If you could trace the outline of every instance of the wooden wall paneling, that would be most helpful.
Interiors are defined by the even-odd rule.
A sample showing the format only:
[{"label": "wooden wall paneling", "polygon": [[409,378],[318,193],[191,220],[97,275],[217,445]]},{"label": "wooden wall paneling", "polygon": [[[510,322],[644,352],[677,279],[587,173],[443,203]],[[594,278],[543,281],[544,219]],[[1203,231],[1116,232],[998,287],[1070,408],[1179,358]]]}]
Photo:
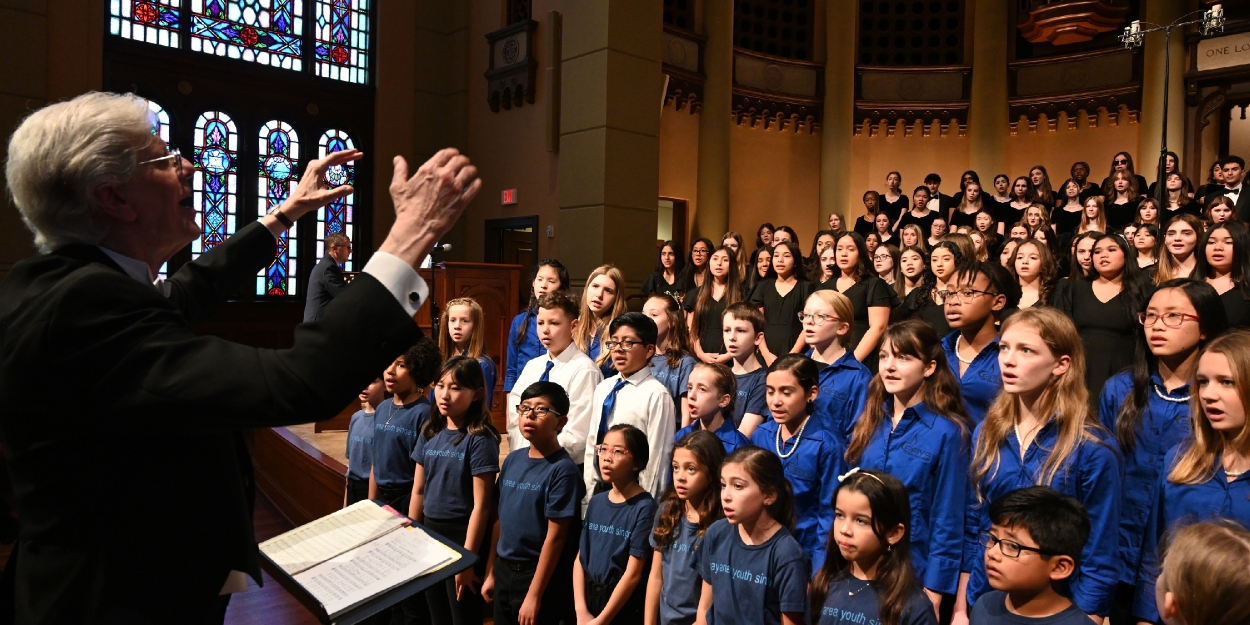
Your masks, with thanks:
[{"label": "wooden wall paneling", "polygon": [[252,455],[257,485],[283,516],[296,527],[341,509],[344,502],[346,466],[307,443],[285,428],[255,429],[252,438]]}]

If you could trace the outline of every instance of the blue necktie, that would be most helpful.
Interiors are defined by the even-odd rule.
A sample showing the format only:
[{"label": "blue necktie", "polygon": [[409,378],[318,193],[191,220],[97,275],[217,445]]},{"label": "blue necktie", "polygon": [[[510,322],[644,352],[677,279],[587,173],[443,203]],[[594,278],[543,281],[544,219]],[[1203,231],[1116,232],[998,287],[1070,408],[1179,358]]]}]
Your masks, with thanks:
[{"label": "blue necktie", "polygon": [[543,373],[540,377],[538,381],[541,382],[548,382],[550,373],[554,365],[554,361],[549,360]]},{"label": "blue necktie", "polygon": [[598,431],[597,444],[601,444],[609,428],[609,421],[614,408],[618,391],[627,384],[627,380],[622,377],[616,384],[605,400],[602,409],[602,416]]}]

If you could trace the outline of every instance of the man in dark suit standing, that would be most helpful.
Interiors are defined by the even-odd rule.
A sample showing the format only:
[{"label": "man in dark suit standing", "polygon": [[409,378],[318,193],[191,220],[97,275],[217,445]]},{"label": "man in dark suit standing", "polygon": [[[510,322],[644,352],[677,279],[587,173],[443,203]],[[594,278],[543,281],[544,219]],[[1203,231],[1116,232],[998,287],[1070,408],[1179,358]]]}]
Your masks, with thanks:
[{"label": "man in dark suit standing", "polygon": [[1240,156],[1231,155],[1224,158],[1222,170],[1224,181],[1224,189],[1220,192],[1234,202],[1236,219],[1244,223],[1250,222],[1250,193],[1246,193],[1243,185],[1245,174],[1245,162]]},{"label": "man in dark suit standing", "polygon": [[306,294],[306,303],[303,320],[305,323],[318,320],[326,306],[346,287],[341,266],[350,256],[352,249],[351,241],[343,234],[336,233],[325,238],[326,254],[312,269]]},{"label": "man in dark suit standing", "polygon": [[261,582],[253,530],[251,461],[241,433],[246,430],[328,419],[422,335],[412,318],[429,293],[415,269],[481,188],[473,166],[454,150],[442,150],[410,177],[405,159],[396,156],[390,192],[397,216],[388,236],[357,278],[325,310],[319,323],[299,326],[290,350],[257,349],[192,332],[230,295],[273,259],[278,235],[305,214],[352,192],[350,185],[327,190],[323,175],[330,167],[363,157],[351,149],[312,161],[285,203],[156,285],[158,267],[200,233],[190,195],[194,165],[153,134],[145,103],[133,96],[93,93],[43,108],[26,118],[10,138],[6,175],[9,190],[41,253],[15,264],[0,291],[0,431],[21,525],[16,551],[15,610],[17,623],[221,623],[230,593],[247,589],[247,576]]}]

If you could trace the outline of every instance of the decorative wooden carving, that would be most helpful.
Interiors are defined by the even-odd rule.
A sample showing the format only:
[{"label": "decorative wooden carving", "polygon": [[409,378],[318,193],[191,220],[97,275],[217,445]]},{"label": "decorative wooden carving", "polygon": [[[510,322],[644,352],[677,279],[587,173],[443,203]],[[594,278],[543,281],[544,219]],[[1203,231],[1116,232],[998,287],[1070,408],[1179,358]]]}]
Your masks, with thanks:
[{"label": "decorative wooden carving", "polygon": [[1055,130],[1061,111],[1066,117],[1069,128],[1074,128],[1080,113],[1084,113],[1093,125],[1097,125],[1099,111],[1106,109],[1110,124],[1121,122],[1122,107],[1129,123],[1135,120],[1142,103],[1141,61],[1137,56],[1119,49],[1108,49],[1082,53],[1058,58],[1031,59],[1009,63],[1009,116],[1013,133],[1021,120],[1026,120],[1031,130],[1035,130],[1041,116],[1045,116],[1049,129]]},{"label": "decorative wooden carving", "polygon": [[703,51],[707,38],[680,29],[671,27],[666,24],[663,35],[663,72],[668,78],[665,96],[665,103],[674,102],[677,111],[684,109],[693,114],[701,108],[701,100],[705,78],[703,66]]},{"label": "decorative wooden carving", "polygon": [[734,58],[733,116],[736,123],[782,131],[787,130],[813,132],[820,126],[824,88],[823,64],[806,61],[796,61],[735,49]]},{"label": "decorative wooden carving", "polygon": [[1033,43],[1047,43],[1058,46],[1089,41],[1099,34],[1116,30],[1124,25],[1130,9],[1125,0],[1030,0],[1028,13],[1021,16],[1026,18],[1017,25],[1023,37]]},{"label": "decorative wooden carving", "polygon": [[854,119],[858,120],[857,134],[895,136],[897,123],[902,122],[905,136],[912,136],[916,122],[920,122],[922,136],[930,136],[935,128],[942,137],[956,131],[960,136],[966,131],[971,91],[971,68],[967,66],[941,66],[930,68],[859,67],[856,73],[856,99]]},{"label": "decorative wooden carving", "polygon": [[533,37],[538,25],[537,21],[526,19],[485,35],[489,45],[489,60],[488,69],[484,74],[488,82],[487,99],[492,111],[498,112],[500,108],[509,109],[513,106],[521,107],[526,102],[534,104],[536,95],[535,90],[538,62],[533,56]]},{"label": "decorative wooden carving", "polygon": [[663,20],[665,25],[693,32],[695,29],[695,0],[664,0]]}]

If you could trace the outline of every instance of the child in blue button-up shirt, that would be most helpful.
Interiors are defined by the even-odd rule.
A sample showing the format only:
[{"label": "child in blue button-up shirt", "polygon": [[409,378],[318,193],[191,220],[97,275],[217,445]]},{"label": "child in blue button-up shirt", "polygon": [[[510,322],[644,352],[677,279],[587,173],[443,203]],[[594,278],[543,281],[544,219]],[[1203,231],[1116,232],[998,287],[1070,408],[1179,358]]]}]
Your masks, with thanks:
[{"label": "child in blue button-up shirt", "polygon": [[1199,351],[1208,338],[1215,338],[1226,329],[1225,312],[1217,291],[1207,283],[1189,279],[1178,279],[1163,283],[1149,300],[1143,320],[1143,331],[1138,334],[1138,357],[1132,370],[1117,374],[1106,381],[1100,400],[1100,421],[1114,433],[1125,458],[1125,477],[1119,533],[1119,549],[1122,562],[1121,583],[1128,598],[1137,575],[1147,519],[1155,499],[1166,453],[1190,435],[1190,383],[1197,365]]},{"label": "child in blue button-up shirt", "polygon": [[819,394],[815,402],[815,416],[822,426],[839,437],[844,446],[848,443],[853,424],[862,412],[872,375],[867,368],[856,359],[853,352],[847,348],[850,340],[854,311],[850,301],[844,294],[826,288],[810,295],[801,314],[805,340],[811,347],[809,355],[819,367]]},{"label": "child in blue button-up shirt", "polygon": [[1158,574],[1158,549],[1164,535],[1183,523],[1221,517],[1250,528],[1250,432],[1246,426],[1246,399],[1250,393],[1244,382],[1250,371],[1250,332],[1236,331],[1217,337],[1208,344],[1199,357],[1195,378],[1199,402],[1195,402],[1196,413],[1192,415],[1192,437],[1168,453],[1166,473],[1160,480],[1157,497],[1147,523],[1132,615],[1141,620],[1158,622],[1155,585]]},{"label": "child in blue button-up shirt", "polygon": [[870,386],[867,408],[856,424],[846,456],[848,464],[890,473],[905,485],[910,503],[911,561],[929,599],[937,606],[943,594],[955,595],[959,583],[970,449],[971,424],[960,400],[957,385],[935,331],[927,322],[908,320],[888,327],[881,346],[879,372]]},{"label": "child in blue button-up shirt", "polygon": [[[1010,491],[1041,484],[1078,500],[1090,514],[1092,530],[1066,594],[1082,611],[1100,618],[1109,614],[1120,575],[1118,533],[1121,499],[1121,457],[1113,439],[1091,414],[1084,378],[1084,350],[1072,320],[1053,308],[1041,307],[1021,310],[1004,321],[1000,343],[999,362],[1007,401],[998,400],[975,431],[963,563],[964,570],[969,573],[966,591],[967,604],[973,604],[988,587],[979,535],[990,528],[988,505]],[[957,612],[967,606],[956,605]]]}]

